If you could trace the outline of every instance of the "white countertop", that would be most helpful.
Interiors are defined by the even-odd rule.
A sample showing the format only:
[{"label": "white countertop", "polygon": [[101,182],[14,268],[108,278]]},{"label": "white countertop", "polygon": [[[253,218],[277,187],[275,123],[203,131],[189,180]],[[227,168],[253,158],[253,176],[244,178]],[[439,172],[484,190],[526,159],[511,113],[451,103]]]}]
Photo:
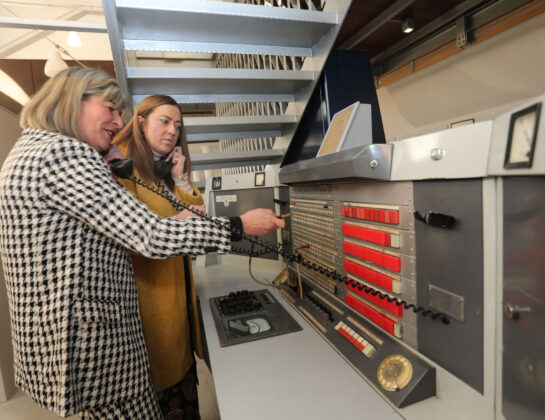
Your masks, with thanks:
[{"label": "white countertop", "polygon": [[[268,288],[282,305],[304,330],[246,343],[221,348],[210,307],[209,298],[225,295],[236,290],[258,290],[266,287],[254,282],[248,274],[248,257],[228,256],[220,264],[204,267],[193,266],[197,292],[200,298],[204,325],[220,413],[222,420],[311,419],[378,419],[385,420],[401,418],[389,404],[360,376],[347,363],[273,288]],[[272,280],[280,270],[268,261],[257,259],[252,262],[252,273],[260,280]]]}]

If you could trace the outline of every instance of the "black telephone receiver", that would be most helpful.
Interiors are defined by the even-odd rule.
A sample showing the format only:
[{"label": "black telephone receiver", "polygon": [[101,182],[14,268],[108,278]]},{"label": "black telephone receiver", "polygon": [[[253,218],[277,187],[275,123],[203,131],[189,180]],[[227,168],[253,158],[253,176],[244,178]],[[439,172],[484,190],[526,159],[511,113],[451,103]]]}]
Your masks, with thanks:
[{"label": "black telephone receiver", "polygon": [[[157,177],[161,180],[165,178],[171,171],[173,167],[172,159],[167,162],[166,160],[166,156],[165,156],[154,162],[154,172]],[[174,147],[181,146],[181,132],[180,132],[176,143]]]},{"label": "black telephone receiver", "polygon": [[[392,297],[362,283],[358,283],[350,279],[343,280],[343,276],[335,270],[331,270],[316,263],[306,260],[300,253],[296,254],[290,254],[279,246],[274,246],[255,237],[246,235],[243,231],[236,229],[236,233],[253,244],[250,251],[232,248],[233,252],[244,254],[248,254],[250,258],[265,254],[270,252],[274,252],[286,258],[292,262],[296,262],[300,264],[335,280],[342,281],[346,284],[351,284],[359,289],[378,297],[389,302],[394,302],[397,306],[402,306],[406,309],[412,308],[415,313],[421,312],[422,316],[430,315],[433,320],[439,318],[446,326],[451,322],[447,316],[439,312],[410,304],[404,300],[400,300],[396,297]],[[114,175],[123,179],[128,179],[168,200],[179,213],[184,209],[188,210],[200,217],[210,221],[222,228],[227,230],[231,229],[224,222],[218,219],[212,218],[201,212],[190,207],[171,195],[162,185],[158,187],[152,186],[133,175],[134,164],[132,160],[128,159],[122,160],[113,160],[110,164],[110,168]],[[258,254],[253,251],[254,243],[264,248],[264,251]]]},{"label": "black telephone receiver", "polygon": [[154,172],[157,177],[162,180],[166,177],[168,173],[172,170],[173,166],[172,160],[168,161],[169,162],[165,161],[166,157],[163,157],[158,160],[154,162]]}]

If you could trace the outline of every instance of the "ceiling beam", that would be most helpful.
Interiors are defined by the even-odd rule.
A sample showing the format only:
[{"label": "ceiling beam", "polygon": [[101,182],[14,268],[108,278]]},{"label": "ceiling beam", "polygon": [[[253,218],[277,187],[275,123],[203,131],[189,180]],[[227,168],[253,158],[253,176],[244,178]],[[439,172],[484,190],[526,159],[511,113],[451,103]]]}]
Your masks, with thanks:
[{"label": "ceiling beam", "polygon": [[[11,54],[13,54],[26,47],[42,39],[55,32],[54,30],[47,30],[43,31],[37,30],[27,31],[27,32],[15,39],[8,42],[7,44],[0,46],[0,57],[9,58]],[[86,7],[81,7],[70,11],[69,11],[56,18],[55,20],[66,21],[78,21],[88,15],[104,16],[102,9],[98,13],[94,8]]]},{"label": "ceiling beam", "polygon": [[69,31],[82,32],[103,33],[107,33],[106,23],[85,22],[77,21],[50,20],[21,18],[15,18],[0,16],[0,27],[20,29],[46,30],[57,31]]},{"label": "ceiling beam", "polygon": [[[436,50],[452,41],[456,41],[457,33],[456,22],[451,22],[449,25],[432,34],[427,38],[405,49],[384,58],[379,61],[374,58],[371,61],[374,76],[378,78],[398,68],[411,63],[416,59]],[[531,2],[533,0],[489,0],[484,2],[484,7],[479,7],[475,10],[469,10],[465,15],[468,20],[468,24],[467,31],[473,36],[475,30],[494,20]],[[395,49],[398,44],[394,44],[388,51]]]},{"label": "ceiling beam", "polygon": [[430,23],[415,31],[411,34],[373,57],[371,61],[372,64],[378,63],[394,55],[399,53],[411,45],[416,43],[434,32],[451,23],[471,10],[488,2],[488,0],[466,0],[466,1],[452,8],[438,18],[430,22]]},{"label": "ceiling beam", "polygon": [[378,15],[366,25],[343,42],[339,47],[341,49],[351,49],[377,30],[413,3],[416,0],[397,0],[397,1]]}]

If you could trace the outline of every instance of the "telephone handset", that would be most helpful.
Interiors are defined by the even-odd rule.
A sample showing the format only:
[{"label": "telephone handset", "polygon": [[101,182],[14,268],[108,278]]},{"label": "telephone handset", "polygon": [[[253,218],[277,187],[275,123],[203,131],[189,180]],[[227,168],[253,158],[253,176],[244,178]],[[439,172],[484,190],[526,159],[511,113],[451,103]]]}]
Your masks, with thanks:
[{"label": "telephone handset", "polygon": [[173,166],[172,160],[171,160],[167,162],[165,156],[154,162],[154,172],[156,176],[160,179],[164,179],[167,175],[172,170]]},{"label": "telephone handset", "polygon": [[[154,162],[154,172],[157,177],[161,180],[165,178],[171,171],[174,166],[172,160],[166,161],[166,156],[165,156]],[[181,136],[179,136],[177,141],[174,147],[181,146]]]},{"label": "telephone handset", "polygon": [[[439,312],[421,307],[416,306],[398,298],[392,297],[362,283],[357,283],[350,279],[344,280],[342,275],[335,270],[331,270],[316,263],[311,262],[307,260],[300,254],[290,254],[279,246],[274,246],[255,237],[249,236],[236,228],[236,234],[254,244],[256,244],[264,248],[263,254],[271,252],[274,252],[292,262],[296,262],[319,273],[338,281],[342,281],[346,284],[352,284],[359,289],[371,294],[396,305],[402,306],[406,309],[411,309],[416,313],[420,312],[424,316],[430,315],[432,319],[439,319],[447,325],[451,322],[447,316]],[[162,197],[169,201],[179,213],[184,209],[188,210],[196,215],[212,222],[223,229],[230,229],[230,227],[220,220],[208,216],[202,212],[196,210],[181,202],[169,193],[162,185],[157,187],[149,185],[142,180],[133,175],[134,164],[132,160],[128,159],[122,160],[113,160],[110,164],[111,171],[119,178],[128,179],[138,184]],[[253,244],[251,251],[232,248],[234,252],[247,254],[251,257],[259,256],[253,252]]]}]

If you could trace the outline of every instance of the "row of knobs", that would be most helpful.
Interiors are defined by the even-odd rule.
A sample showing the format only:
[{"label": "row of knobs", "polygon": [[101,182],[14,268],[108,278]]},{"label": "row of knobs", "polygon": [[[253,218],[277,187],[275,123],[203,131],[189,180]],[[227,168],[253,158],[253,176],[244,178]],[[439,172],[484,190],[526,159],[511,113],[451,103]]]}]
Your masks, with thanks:
[{"label": "row of knobs", "polygon": [[257,299],[253,292],[242,290],[243,291],[232,292],[218,299],[218,309],[222,315],[233,315],[262,310],[263,308],[261,304]]},{"label": "row of knobs", "polygon": [[305,297],[316,307],[323,312],[328,316],[329,321],[334,322],[333,313],[331,309],[315,298],[309,294],[308,293]]}]

